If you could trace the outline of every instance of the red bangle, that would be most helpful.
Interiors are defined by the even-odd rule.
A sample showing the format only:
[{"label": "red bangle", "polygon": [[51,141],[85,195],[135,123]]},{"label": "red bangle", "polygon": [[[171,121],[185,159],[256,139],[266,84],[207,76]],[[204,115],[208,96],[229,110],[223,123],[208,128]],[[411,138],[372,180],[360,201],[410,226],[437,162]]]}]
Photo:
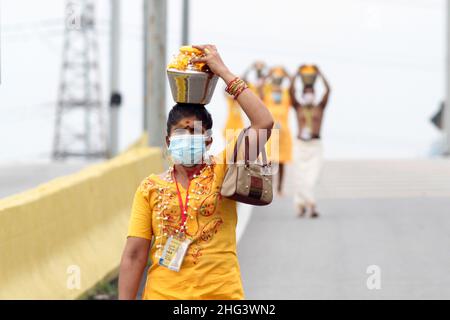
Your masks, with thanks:
[{"label": "red bangle", "polygon": [[237,83],[235,82],[239,81],[239,77],[234,78],[231,82],[230,80],[230,82],[227,86],[225,90],[228,94],[230,90],[230,89],[234,83]]}]

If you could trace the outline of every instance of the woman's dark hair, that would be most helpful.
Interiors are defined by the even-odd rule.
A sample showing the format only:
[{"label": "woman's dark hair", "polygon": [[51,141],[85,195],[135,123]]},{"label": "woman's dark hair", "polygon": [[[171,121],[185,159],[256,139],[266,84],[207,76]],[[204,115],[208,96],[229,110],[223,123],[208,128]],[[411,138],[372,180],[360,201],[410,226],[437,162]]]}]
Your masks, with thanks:
[{"label": "woman's dark hair", "polygon": [[195,116],[196,119],[202,122],[202,126],[207,130],[209,130],[212,128],[213,122],[211,115],[207,110],[204,105],[198,104],[181,103],[177,103],[177,104],[173,106],[169,113],[167,121],[167,135],[170,135],[170,133],[172,126],[178,123],[182,119],[187,117],[191,117]]}]

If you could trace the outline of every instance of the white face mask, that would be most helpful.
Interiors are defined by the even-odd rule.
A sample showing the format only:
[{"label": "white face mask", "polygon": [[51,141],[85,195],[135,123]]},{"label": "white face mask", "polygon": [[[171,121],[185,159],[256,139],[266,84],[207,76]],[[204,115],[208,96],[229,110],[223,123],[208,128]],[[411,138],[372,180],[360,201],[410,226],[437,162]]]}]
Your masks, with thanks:
[{"label": "white face mask", "polygon": [[308,105],[314,105],[315,101],[315,94],[310,92],[309,92],[302,94],[302,100],[303,104]]},{"label": "white face mask", "polygon": [[193,135],[189,134],[183,134],[181,135],[174,135],[170,137],[170,144],[168,150],[175,164],[180,164],[187,167],[191,167],[203,163],[204,156],[206,152],[206,144],[205,146],[206,138],[204,135],[198,134]]}]

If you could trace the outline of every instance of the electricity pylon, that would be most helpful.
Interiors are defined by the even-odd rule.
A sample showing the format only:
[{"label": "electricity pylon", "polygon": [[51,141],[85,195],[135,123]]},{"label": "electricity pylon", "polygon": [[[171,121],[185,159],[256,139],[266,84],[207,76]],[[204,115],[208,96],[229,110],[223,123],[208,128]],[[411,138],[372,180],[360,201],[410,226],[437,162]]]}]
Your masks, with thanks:
[{"label": "electricity pylon", "polygon": [[107,156],[107,142],[105,124],[106,111],[102,100],[100,80],[98,45],[95,22],[95,0],[66,0],[66,22],[59,93],[56,116],[53,154],[53,158],[60,159],[71,157],[102,158]]}]

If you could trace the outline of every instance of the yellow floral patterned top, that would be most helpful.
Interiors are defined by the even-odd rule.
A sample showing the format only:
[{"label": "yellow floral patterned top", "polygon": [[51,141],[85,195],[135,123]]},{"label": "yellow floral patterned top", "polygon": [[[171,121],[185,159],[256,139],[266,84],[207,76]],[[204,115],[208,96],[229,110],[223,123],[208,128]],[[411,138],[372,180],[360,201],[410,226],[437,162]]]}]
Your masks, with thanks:
[{"label": "yellow floral patterned top", "polygon": [[[150,251],[150,257],[153,263],[148,271],[143,299],[243,299],[244,297],[236,249],[236,231],[237,219],[236,202],[220,196],[220,191],[226,168],[224,161],[225,152],[223,152],[217,158],[201,170],[190,183],[187,216],[186,235],[193,240],[189,247],[179,272],[172,271],[159,265],[158,261],[168,237],[180,227],[181,213],[177,192],[171,169],[162,176],[153,174],[144,179],[136,191],[129,226],[128,236],[150,239],[154,238]],[[186,196],[186,190],[179,184],[180,193],[184,203]]]}]

